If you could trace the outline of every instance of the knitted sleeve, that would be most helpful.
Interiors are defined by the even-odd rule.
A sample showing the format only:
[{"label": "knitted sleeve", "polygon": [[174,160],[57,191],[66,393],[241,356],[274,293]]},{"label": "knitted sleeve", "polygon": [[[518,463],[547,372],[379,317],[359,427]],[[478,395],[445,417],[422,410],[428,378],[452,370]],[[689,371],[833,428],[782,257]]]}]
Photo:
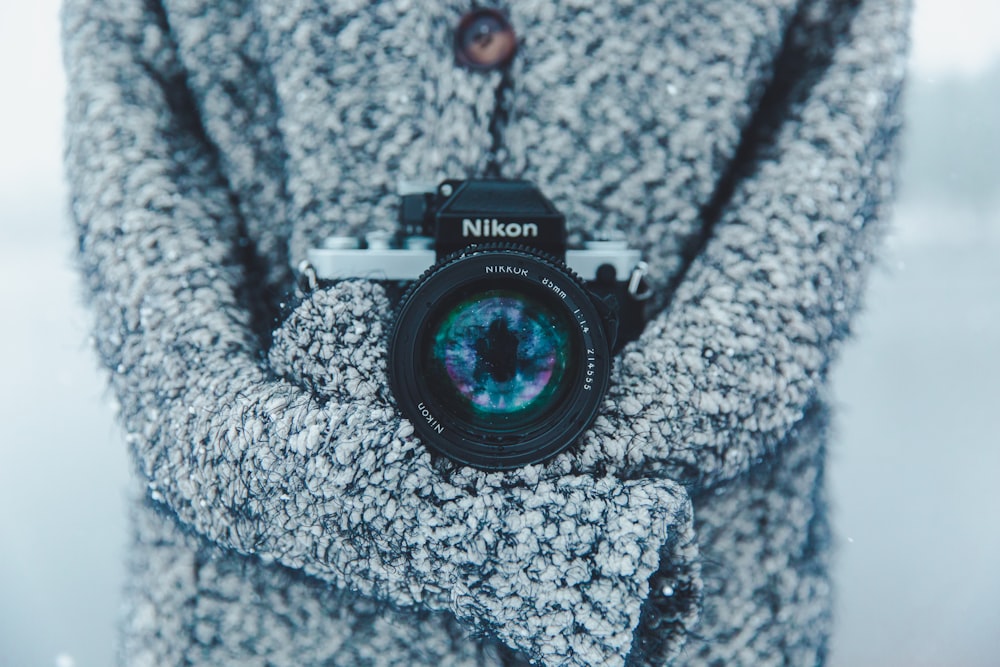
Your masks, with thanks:
[{"label": "knitted sleeve", "polygon": [[859,3],[815,2],[799,16],[756,122],[745,135],[736,167],[710,236],[687,270],[669,305],[621,355],[602,415],[582,445],[554,464],[567,470],[611,469],[623,476],[659,476],[709,484],[740,474],[782,440],[814,399],[840,343],[847,336],[883,226],[893,181],[893,158],[907,39],[908,3],[904,0],[865,0]]},{"label": "knitted sleeve", "polygon": [[[682,622],[671,641],[675,647],[692,618],[697,589],[679,581],[694,575],[690,505],[683,488],[666,481],[621,481],[611,476],[560,474],[536,466],[503,476],[464,469],[449,475],[439,472],[381,393],[358,379],[382,363],[377,326],[388,315],[386,300],[377,284],[350,282],[316,294],[296,316],[325,318],[324,337],[303,348],[316,359],[325,354],[337,390],[321,394],[287,380],[269,363],[252,328],[245,278],[243,228],[190,99],[162,11],[143,0],[68,0],[63,9],[63,37],[68,80],[67,168],[79,246],[78,258],[96,325],[96,345],[118,402],[135,464],[156,501],[193,531],[237,552],[302,570],[331,583],[398,604],[446,610],[546,665],[623,665],[646,599],[671,594]],[[650,578],[662,562],[673,563],[674,578],[650,592]],[[276,355],[289,348],[278,338]]]}]

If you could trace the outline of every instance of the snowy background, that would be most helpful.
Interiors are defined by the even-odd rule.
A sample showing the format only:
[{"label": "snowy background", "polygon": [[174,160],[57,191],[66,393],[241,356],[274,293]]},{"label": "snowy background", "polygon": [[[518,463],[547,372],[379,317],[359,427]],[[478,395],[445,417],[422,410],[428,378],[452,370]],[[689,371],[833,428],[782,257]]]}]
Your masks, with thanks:
[{"label": "snowy background", "polygon": [[[883,266],[874,278],[856,339],[846,350],[834,376],[839,413],[830,469],[837,535],[838,628],[832,646],[832,667],[996,667],[1000,660],[1000,284],[1000,4],[992,0],[917,0],[902,191]],[[87,338],[87,322],[71,265],[71,240],[60,167],[63,81],[59,57],[56,0],[6,1],[0,7],[0,259],[0,638],[0,667],[97,667],[111,664],[126,534],[124,492],[129,466]]]}]

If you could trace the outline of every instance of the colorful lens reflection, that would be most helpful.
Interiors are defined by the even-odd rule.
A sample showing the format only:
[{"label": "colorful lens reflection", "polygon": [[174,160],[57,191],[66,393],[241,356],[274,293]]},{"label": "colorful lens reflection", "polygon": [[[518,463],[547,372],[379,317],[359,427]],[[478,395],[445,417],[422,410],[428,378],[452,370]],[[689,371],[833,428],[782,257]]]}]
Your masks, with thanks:
[{"label": "colorful lens reflection", "polygon": [[447,311],[433,334],[430,355],[436,389],[451,395],[438,397],[478,415],[490,415],[510,417],[531,417],[549,406],[549,399],[556,393],[565,370],[569,348],[567,322],[539,301],[523,293],[503,290],[489,290],[466,298]]}]

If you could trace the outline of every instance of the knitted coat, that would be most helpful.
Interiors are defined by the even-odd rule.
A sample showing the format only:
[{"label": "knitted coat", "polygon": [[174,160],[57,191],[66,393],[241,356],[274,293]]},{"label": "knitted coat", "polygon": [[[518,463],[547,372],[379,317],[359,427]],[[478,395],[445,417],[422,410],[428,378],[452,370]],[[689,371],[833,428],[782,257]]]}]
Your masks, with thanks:
[{"label": "knitted coat", "polygon": [[[138,477],[121,656],[128,665],[697,665],[809,665],[823,662],[831,612],[823,466],[827,414],[823,398],[828,369],[856,311],[890,196],[908,7],[905,0],[498,1],[520,39],[517,55],[506,71],[473,72],[455,65],[451,31],[473,1],[66,0],[62,25],[69,84],[67,164],[82,272],[95,320],[96,346],[118,402]],[[649,262],[656,296],[644,334],[618,354],[601,414],[577,444],[549,462],[502,473],[485,472],[432,458],[398,413],[385,381],[385,331],[393,309],[379,283],[347,280],[290,301],[298,263],[323,236],[394,228],[397,181],[484,176],[532,179],[565,215],[572,231],[621,231]]]}]

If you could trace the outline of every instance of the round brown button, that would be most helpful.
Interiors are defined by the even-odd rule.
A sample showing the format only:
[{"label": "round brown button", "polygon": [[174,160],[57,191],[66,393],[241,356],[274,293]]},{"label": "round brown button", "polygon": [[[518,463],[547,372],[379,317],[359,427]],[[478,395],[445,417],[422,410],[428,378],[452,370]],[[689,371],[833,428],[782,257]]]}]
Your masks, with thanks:
[{"label": "round brown button", "polygon": [[456,29],[455,38],[456,59],[462,65],[474,70],[487,70],[506,66],[514,56],[517,46],[515,33],[504,15],[498,9],[480,8],[469,12],[462,17]]}]

